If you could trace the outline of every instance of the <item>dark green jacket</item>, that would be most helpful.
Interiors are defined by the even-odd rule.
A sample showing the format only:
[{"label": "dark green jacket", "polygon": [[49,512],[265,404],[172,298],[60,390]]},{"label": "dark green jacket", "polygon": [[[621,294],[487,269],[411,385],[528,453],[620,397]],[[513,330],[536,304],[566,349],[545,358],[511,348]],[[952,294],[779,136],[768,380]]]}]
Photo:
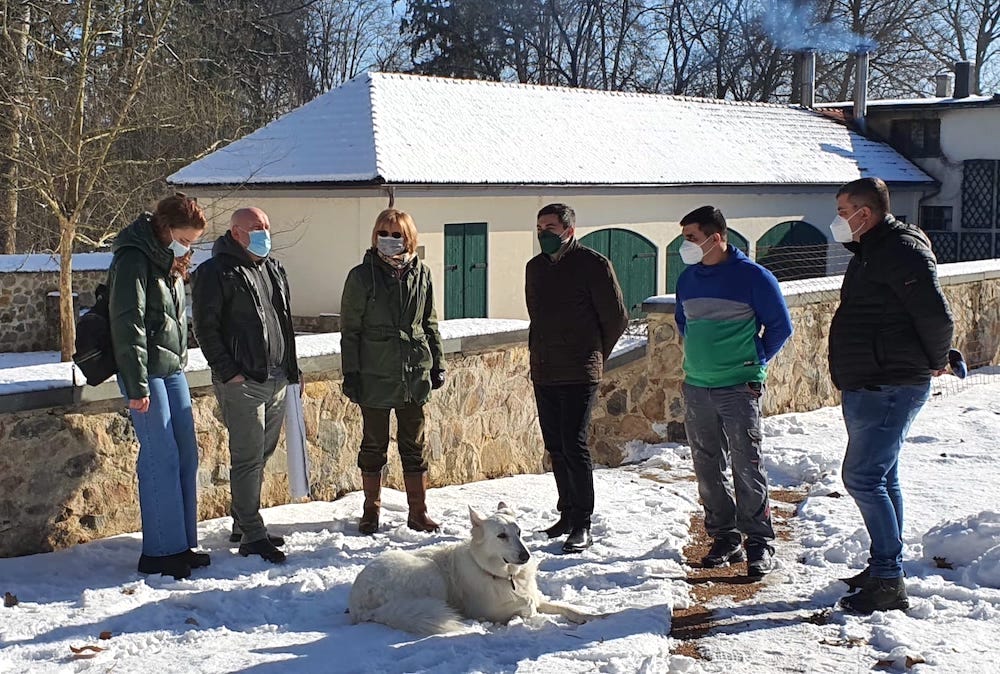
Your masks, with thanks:
[{"label": "dark green jacket", "polygon": [[430,269],[416,257],[397,279],[396,272],[373,251],[368,250],[362,263],[351,270],[345,282],[341,305],[342,369],[345,375],[357,374],[361,388],[355,402],[363,406],[386,409],[399,407],[410,403],[423,404],[429,400],[431,388],[430,369],[443,369],[441,343],[434,306]]},{"label": "dark green jacket", "polygon": [[113,258],[109,271],[109,312],[112,342],[116,362],[129,399],[140,399],[149,396],[148,379],[165,377],[182,370],[187,361],[187,326],[183,279],[170,277],[170,272],[174,257],[172,252],[157,241],[153,233],[151,214],[145,213],[116,236],[113,246]]}]

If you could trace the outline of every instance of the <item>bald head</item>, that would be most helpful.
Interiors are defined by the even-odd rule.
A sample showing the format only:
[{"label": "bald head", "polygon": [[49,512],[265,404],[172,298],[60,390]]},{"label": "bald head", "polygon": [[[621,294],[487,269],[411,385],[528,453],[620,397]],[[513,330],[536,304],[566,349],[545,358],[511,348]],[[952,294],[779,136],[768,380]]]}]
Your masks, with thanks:
[{"label": "bald head", "polygon": [[[261,209],[253,207],[237,209],[232,215],[230,221],[230,234],[245,249],[249,249],[251,244],[251,233],[262,230],[269,233],[270,227],[268,216]],[[247,251],[254,258],[259,258],[265,256],[267,252],[261,251],[262,255],[257,255],[253,251]]]},{"label": "bald head", "polygon": [[254,207],[237,209],[231,216],[230,224],[233,231],[239,230],[245,232],[253,231],[259,229],[269,229],[269,219],[265,212],[258,208]]}]

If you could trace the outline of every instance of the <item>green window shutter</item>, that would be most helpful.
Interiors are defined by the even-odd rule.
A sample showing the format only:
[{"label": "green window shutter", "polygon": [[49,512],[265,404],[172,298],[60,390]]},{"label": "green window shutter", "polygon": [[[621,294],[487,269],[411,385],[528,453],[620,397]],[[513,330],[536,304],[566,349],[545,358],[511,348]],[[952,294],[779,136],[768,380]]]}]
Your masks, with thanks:
[{"label": "green window shutter", "polygon": [[621,287],[626,306],[632,318],[642,317],[641,307],[643,300],[655,294],[656,290],[657,253],[655,245],[640,235],[630,231],[621,229],[608,229],[592,233],[582,238],[580,243],[606,256],[611,262]]},{"label": "green window shutter", "polygon": [[757,261],[772,272],[779,281],[822,277],[826,275],[827,255],[829,244],[825,235],[812,225],[803,221],[787,221],[774,226],[757,241]]},{"label": "green window shutter", "polygon": [[464,251],[464,225],[446,224],[444,228],[445,240],[444,293],[445,297],[444,318],[449,319],[464,317],[465,306],[464,301],[464,270],[465,266]]},{"label": "green window shutter", "polygon": [[464,301],[465,307],[464,318],[485,318],[487,314],[487,227],[486,223],[475,223],[465,225],[465,254],[464,258],[465,266]]},{"label": "green window shutter", "polygon": [[444,319],[465,318],[481,318],[487,316],[487,242],[488,232],[486,223],[445,224],[445,261],[444,290],[445,302]]},{"label": "green window shutter", "polygon": [[[678,278],[686,266],[681,259],[679,253],[680,247],[684,240],[684,236],[678,236],[667,247],[666,293],[675,293]],[[745,237],[735,230],[727,229],[727,242],[748,255],[749,243]]]}]

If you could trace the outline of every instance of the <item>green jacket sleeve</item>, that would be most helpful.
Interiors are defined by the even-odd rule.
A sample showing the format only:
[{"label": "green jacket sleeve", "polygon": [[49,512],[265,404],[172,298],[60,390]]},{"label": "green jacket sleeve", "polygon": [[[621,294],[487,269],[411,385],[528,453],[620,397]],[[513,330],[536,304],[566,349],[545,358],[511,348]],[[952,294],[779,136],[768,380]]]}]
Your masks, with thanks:
[{"label": "green jacket sleeve", "polygon": [[360,354],[361,334],[367,296],[367,292],[362,279],[363,269],[355,268],[349,273],[344,286],[341,302],[341,364],[342,373],[357,373],[361,371]]},{"label": "green jacket sleeve", "polygon": [[149,261],[141,250],[126,247],[119,252],[112,264],[109,276],[109,317],[114,355],[128,398],[135,401],[149,396],[148,375],[148,337],[145,324],[147,283],[149,274]]},{"label": "green jacket sleeve", "polygon": [[436,369],[443,370],[443,357],[441,341],[435,307],[433,285],[430,270],[427,268],[427,296],[425,302],[425,309],[422,321],[423,329],[427,339],[432,358],[432,369]]}]

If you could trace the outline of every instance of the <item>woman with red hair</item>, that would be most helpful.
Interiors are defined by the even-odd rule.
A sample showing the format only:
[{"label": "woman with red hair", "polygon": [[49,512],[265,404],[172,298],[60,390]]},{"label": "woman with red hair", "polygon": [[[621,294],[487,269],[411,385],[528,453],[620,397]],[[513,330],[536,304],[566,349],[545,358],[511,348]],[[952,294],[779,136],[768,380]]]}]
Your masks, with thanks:
[{"label": "woman with red hair", "polygon": [[188,577],[192,568],[209,565],[209,555],[192,551],[197,545],[197,485],[198,451],[188,385],[183,370],[187,360],[187,325],[184,284],[191,258],[190,246],[203,234],[207,221],[196,201],[179,193],[161,200],[153,213],[145,213],[116,236],[109,276],[109,316],[119,386],[126,399],[140,447],[137,460],[138,485],[143,539],[138,569],[141,573],[170,575],[177,579]]}]

